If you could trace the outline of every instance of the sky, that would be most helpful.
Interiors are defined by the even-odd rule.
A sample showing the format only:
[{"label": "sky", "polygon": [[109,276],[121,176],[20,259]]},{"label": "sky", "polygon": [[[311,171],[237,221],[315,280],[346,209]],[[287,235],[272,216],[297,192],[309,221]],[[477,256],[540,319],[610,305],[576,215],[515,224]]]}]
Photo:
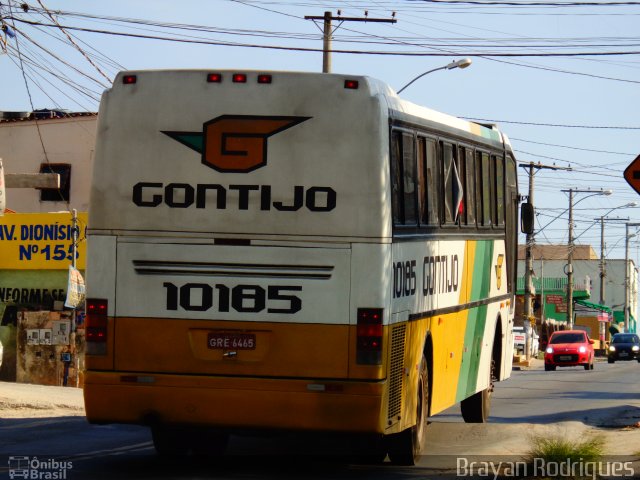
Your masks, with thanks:
[{"label": "sky", "polygon": [[[406,100],[463,118],[495,123],[509,136],[519,163],[573,168],[569,171],[540,169],[535,176],[534,203],[537,209],[537,243],[567,243],[569,198],[566,189],[613,190],[609,196],[586,193],[574,193],[575,243],[590,244],[600,253],[600,228],[595,219],[606,215],[640,223],[640,196],[623,180],[623,171],[640,153],[640,34],[637,26],[640,19],[640,1],[614,6],[611,1],[580,2],[532,0],[489,1],[407,0],[362,0],[340,1],[287,0],[134,0],[99,2],[72,0],[2,1],[0,15],[16,38],[0,33],[7,50],[0,54],[0,111],[28,111],[41,108],[62,108],[74,111],[97,111],[100,95],[119,70],[183,68],[322,71],[322,52],[291,49],[322,49],[322,25],[303,18],[331,11],[333,16],[397,19],[396,23],[335,22],[333,49],[367,53],[332,53],[332,72],[365,75],[380,79],[397,90],[422,73],[468,56],[473,62],[467,69],[439,70],[422,77],[401,94]],[[606,258],[624,258],[625,220],[606,222]],[[639,263],[640,235],[630,239],[630,257]],[[528,171],[519,167],[520,194],[528,194]],[[19,7],[25,2],[30,7],[26,13]],[[639,206],[620,208],[635,201]]]}]

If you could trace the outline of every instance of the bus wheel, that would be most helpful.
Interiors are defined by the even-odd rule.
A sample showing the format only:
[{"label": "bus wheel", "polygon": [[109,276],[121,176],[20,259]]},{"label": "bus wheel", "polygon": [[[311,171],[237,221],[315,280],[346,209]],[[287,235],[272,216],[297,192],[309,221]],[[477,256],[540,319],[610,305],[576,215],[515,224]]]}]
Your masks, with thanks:
[{"label": "bus wheel", "polygon": [[189,449],[189,445],[185,436],[182,428],[163,425],[156,425],[151,428],[153,443],[157,454],[161,456],[173,457],[178,456],[187,456]]},{"label": "bus wheel", "polygon": [[485,389],[475,394],[461,402],[461,411],[463,419],[467,423],[484,423],[488,422],[491,404],[491,398],[493,391],[493,378],[494,362],[492,359],[489,374],[489,386]]},{"label": "bus wheel", "polygon": [[399,433],[387,436],[387,447],[389,458],[392,464],[397,465],[414,465],[420,454],[424,445],[424,437],[427,424],[428,404],[429,400],[428,379],[428,372],[426,360],[423,356],[420,368],[420,373],[418,379],[416,406],[417,407],[416,420],[416,425]]}]

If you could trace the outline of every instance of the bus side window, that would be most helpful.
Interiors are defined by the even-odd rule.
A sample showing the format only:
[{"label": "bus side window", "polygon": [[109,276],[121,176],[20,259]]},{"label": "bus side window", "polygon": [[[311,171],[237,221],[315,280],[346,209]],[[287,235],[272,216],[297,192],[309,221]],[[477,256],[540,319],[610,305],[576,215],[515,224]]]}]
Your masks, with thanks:
[{"label": "bus side window", "polygon": [[490,197],[491,213],[491,225],[497,225],[498,223],[497,209],[496,180],[496,171],[497,155],[491,155],[490,158],[489,170],[490,186]]},{"label": "bus side window", "polygon": [[438,204],[439,192],[437,152],[436,144],[435,140],[422,137],[418,137],[418,161],[420,192],[420,204],[419,217],[422,225],[438,225],[439,221],[438,210]]},{"label": "bus side window", "polygon": [[471,148],[465,148],[465,187],[466,195],[465,193],[466,211],[466,225],[475,225],[476,219],[475,213],[476,211],[475,174],[475,165],[473,151]]},{"label": "bus side window", "polygon": [[402,224],[404,220],[403,203],[402,199],[403,195],[402,180],[402,132],[392,131],[391,148],[391,171],[392,193],[392,207],[393,221],[394,225]]},{"label": "bus side window", "polygon": [[403,132],[402,151],[403,163],[404,195],[404,225],[417,225],[417,183],[414,136]]},{"label": "bus side window", "polygon": [[437,145],[435,140],[427,139],[426,146],[427,178],[428,196],[429,225],[439,225],[439,179],[440,173],[438,168],[437,153]]},{"label": "bus side window", "polygon": [[504,208],[505,202],[504,173],[504,158],[500,156],[501,157],[496,157],[495,166],[495,177],[496,186],[495,190],[496,194],[496,203],[497,225],[501,226],[504,225],[504,216],[505,212]]},{"label": "bus side window", "polygon": [[477,225],[480,226],[483,224],[482,189],[482,181],[481,174],[482,170],[481,165],[481,152],[476,151],[474,160],[475,166],[475,181],[476,203],[476,213]]},{"label": "bus side window", "polygon": [[443,192],[444,200],[443,204],[444,210],[444,223],[449,224],[454,224],[457,218],[455,199],[457,195],[457,179],[455,163],[455,153],[453,145],[441,141],[442,161],[442,168]]},{"label": "bus side window", "polygon": [[488,153],[482,152],[477,152],[477,163],[478,171],[476,172],[478,181],[477,185],[478,196],[481,200],[480,201],[478,213],[479,217],[479,223],[483,226],[491,226],[492,222],[492,185],[490,171],[490,158]]},{"label": "bus side window", "polygon": [[427,188],[426,171],[427,169],[425,159],[426,154],[425,149],[425,143],[426,139],[423,137],[417,137],[417,148],[416,152],[417,156],[417,171],[419,188],[418,189],[418,217],[421,225],[428,224],[427,198],[428,192]]},{"label": "bus side window", "polygon": [[416,225],[417,221],[417,211],[416,166],[415,158],[414,139],[411,134],[395,131],[392,132],[391,153],[392,197],[392,203],[393,221],[395,225]]},{"label": "bus side window", "polygon": [[492,224],[492,201],[491,188],[490,159],[489,155],[486,153],[482,153],[482,173],[481,171],[482,179],[483,214],[483,226],[489,226]]}]

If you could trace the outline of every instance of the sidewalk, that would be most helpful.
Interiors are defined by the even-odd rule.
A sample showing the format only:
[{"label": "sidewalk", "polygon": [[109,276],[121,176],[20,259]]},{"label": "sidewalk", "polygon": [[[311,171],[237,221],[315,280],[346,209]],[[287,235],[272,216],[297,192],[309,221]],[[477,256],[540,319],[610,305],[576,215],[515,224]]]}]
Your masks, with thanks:
[{"label": "sidewalk", "polygon": [[83,394],[81,389],[72,387],[59,387],[6,382],[0,382],[0,418],[28,418],[70,416],[84,416],[84,409]]}]

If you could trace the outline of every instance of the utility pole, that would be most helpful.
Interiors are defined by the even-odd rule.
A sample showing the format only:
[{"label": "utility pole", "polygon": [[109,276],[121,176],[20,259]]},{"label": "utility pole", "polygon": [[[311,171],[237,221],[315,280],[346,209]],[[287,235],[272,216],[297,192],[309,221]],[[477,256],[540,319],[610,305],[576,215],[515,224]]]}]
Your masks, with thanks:
[{"label": "utility pole", "polygon": [[573,282],[573,207],[573,196],[574,190],[569,188],[569,222],[568,245],[568,250],[566,271],[567,279],[567,322],[569,331],[573,329],[573,293],[574,289]]},{"label": "utility pole", "polygon": [[[529,360],[532,346],[531,340],[535,318],[532,314],[531,307],[531,297],[533,288],[532,283],[533,261],[532,249],[534,244],[534,233],[526,235],[525,281],[524,310],[525,332],[527,332],[525,345],[526,355],[526,359]],[[571,170],[570,168],[544,165],[540,163],[535,164],[531,162],[528,164],[522,164],[519,166],[528,170],[529,184],[528,199],[528,203],[534,205],[534,179],[535,175],[538,171],[543,169],[556,170]],[[527,326],[531,329],[531,334],[528,333]]]},{"label": "utility pole", "polygon": [[305,16],[304,18],[308,20],[323,20],[323,73],[331,73],[331,43],[333,31],[332,30],[332,21],[336,20],[341,23],[336,27],[336,31],[344,21],[363,22],[386,23],[394,23],[398,22],[395,18],[389,19],[373,18],[369,18],[367,12],[365,12],[365,17],[342,17],[340,11],[338,11],[338,16],[333,16],[331,11],[325,11],[323,16]]},{"label": "utility pole", "polygon": [[574,290],[573,279],[573,252],[574,248],[573,241],[573,193],[588,193],[591,194],[581,199],[576,203],[596,195],[611,195],[613,191],[601,189],[602,190],[578,189],[570,188],[569,190],[560,190],[565,193],[569,193],[569,225],[567,263],[565,267],[565,273],[567,276],[567,293],[566,297],[567,301],[567,324],[569,329],[573,329],[573,294]]}]

